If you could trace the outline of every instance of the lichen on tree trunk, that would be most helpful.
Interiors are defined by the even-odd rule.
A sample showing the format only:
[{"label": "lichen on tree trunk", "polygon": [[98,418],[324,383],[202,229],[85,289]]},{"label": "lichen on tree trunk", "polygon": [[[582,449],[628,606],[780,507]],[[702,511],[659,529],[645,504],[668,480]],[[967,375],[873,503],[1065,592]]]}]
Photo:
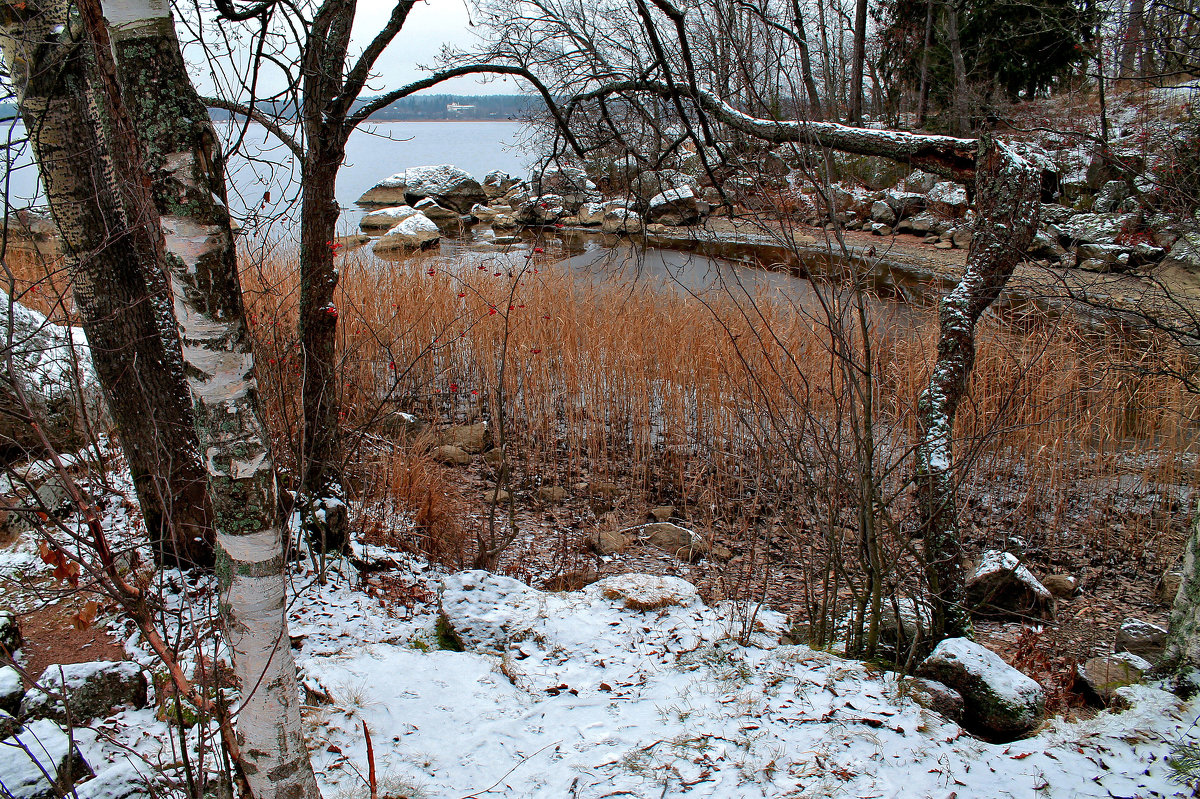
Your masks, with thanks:
[{"label": "lichen on tree trunk", "polygon": [[952,442],[956,410],[966,390],[975,356],[975,330],[979,317],[997,298],[1027,250],[1036,227],[1041,185],[1040,171],[1003,144],[986,135],[980,141],[976,167],[975,196],[976,224],[966,268],[959,285],[940,302],[937,356],[928,385],[917,402],[920,436],[915,452],[918,511],[927,579],[933,606],[932,632],[936,639],[969,633],[970,619],[965,603],[955,491],[957,478]]},{"label": "lichen on tree trunk", "polygon": [[1200,496],[1197,497],[1190,524],[1189,533],[1184,546],[1184,557],[1181,583],[1172,607],[1166,649],[1160,665],[1161,669],[1182,672],[1200,667]]},{"label": "lichen on tree trunk", "polygon": [[19,93],[19,110],[31,140],[52,215],[65,245],[74,290],[96,371],[112,413],[156,555],[167,562],[211,563],[211,513],[181,361],[179,340],[170,311],[168,288],[154,259],[159,247],[157,232],[138,211],[131,212],[118,177],[103,129],[105,108],[90,76],[88,43],[68,16],[67,0],[40,4],[6,3],[0,45]]}]

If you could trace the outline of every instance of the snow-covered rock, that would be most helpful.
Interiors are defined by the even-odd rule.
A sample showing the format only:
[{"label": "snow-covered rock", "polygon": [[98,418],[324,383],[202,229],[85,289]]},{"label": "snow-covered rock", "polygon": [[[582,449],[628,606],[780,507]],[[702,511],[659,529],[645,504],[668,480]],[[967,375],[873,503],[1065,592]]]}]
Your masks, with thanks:
[{"label": "snow-covered rock", "polygon": [[575,213],[584,203],[598,201],[600,197],[596,184],[589,179],[585,171],[576,167],[562,166],[560,167],[549,167],[541,171],[536,171],[530,175],[529,182],[535,195],[554,195],[560,198],[562,204],[568,213]]},{"label": "snow-covered rock", "polygon": [[[51,445],[61,450],[76,450],[85,443],[86,419],[90,417],[94,421],[104,417],[104,405],[99,384],[92,367],[87,342],[82,330],[55,324],[38,312],[11,301],[7,293],[0,291],[0,340],[12,343],[14,374],[10,374],[7,359],[0,363],[0,446],[40,451],[43,445],[40,435],[26,421],[13,385],[20,386]],[[11,314],[12,330],[7,330]]]},{"label": "snow-covered rock", "polygon": [[433,199],[440,205],[454,210],[460,213],[466,213],[475,203],[485,203],[488,198],[482,187],[469,173],[452,165],[445,164],[434,166],[412,167],[404,171],[405,195],[407,202],[414,205],[422,199]]},{"label": "snow-covered rock", "polygon": [[696,224],[703,218],[703,212],[696,191],[688,184],[659,193],[647,202],[647,221],[673,226]]},{"label": "snow-covered rock", "polygon": [[401,205],[380,209],[365,215],[360,222],[360,227],[363,231],[380,232],[386,232],[404,220],[419,212],[410,205]]},{"label": "snow-covered rock", "polygon": [[693,176],[678,170],[666,169],[668,170],[649,171],[639,172],[630,182],[630,191],[638,209],[648,208],[651,199],[663,193],[685,187],[689,187],[698,198],[701,194],[699,181]]},{"label": "snow-covered rock", "polygon": [[397,206],[405,204],[415,205],[420,199],[431,198],[443,205],[465,214],[475,203],[485,203],[488,198],[480,184],[468,173],[452,165],[443,165],[411,167],[380,182],[359,197],[357,202],[361,205],[376,205]]},{"label": "snow-covered rock", "polygon": [[392,228],[374,244],[373,250],[378,253],[401,250],[414,250],[432,246],[440,240],[441,232],[437,225],[422,213],[418,212],[408,217]]},{"label": "snow-covered rock", "polygon": [[69,736],[56,724],[48,720],[39,720],[28,724],[19,734],[0,742],[0,784],[6,799],[51,799],[69,794],[76,782],[91,775],[90,769]]},{"label": "snow-covered rock", "polygon": [[19,673],[11,666],[0,667],[0,709],[14,715],[18,713],[24,693],[23,683]]},{"label": "snow-covered rock", "polygon": [[522,182],[503,170],[493,170],[485,175],[482,185],[483,190],[489,200],[500,197]]},{"label": "snow-covered rock", "polygon": [[942,181],[933,186],[927,196],[930,210],[937,215],[948,218],[955,219],[961,218],[966,212],[968,208],[968,200],[966,188],[962,185],[951,181]]},{"label": "snow-covered rock", "polygon": [[687,608],[701,604],[698,592],[693,585],[679,578],[668,576],[640,574],[624,574],[603,579],[589,585],[586,590],[592,595],[616,602],[626,609],[640,611],[654,611],[673,606]]},{"label": "snow-covered rock", "polygon": [[640,214],[627,208],[612,208],[605,213],[602,224],[602,230],[606,233],[637,233],[643,230],[643,220]]},{"label": "snow-covered rock", "polygon": [[1116,652],[1128,652],[1145,658],[1153,662],[1158,660],[1164,652],[1168,632],[1166,628],[1146,621],[1131,618],[1123,621],[1117,634],[1114,648]]},{"label": "snow-covered rock", "polygon": [[1021,562],[1013,553],[996,550],[990,550],[983,553],[978,565],[966,581],[967,600],[976,611],[995,612],[1050,619],[1054,616],[1054,597]]},{"label": "snow-covered rock", "polygon": [[1171,246],[1168,257],[1172,261],[1193,270],[1200,270],[1200,231],[1185,231]]},{"label": "snow-covered rock", "polygon": [[[48,666],[21,703],[21,713],[23,717],[52,719],[64,723],[75,723],[105,718],[121,708],[141,708],[147,705],[147,678],[141,667],[131,662],[96,661],[84,663]],[[62,705],[64,697],[68,706]]]},{"label": "snow-covered rock", "polygon": [[1065,242],[1076,244],[1114,244],[1118,236],[1124,231],[1132,228],[1137,222],[1137,214],[1108,214],[1085,213],[1073,215],[1062,221],[1053,223],[1046,228]]},{"label": "snow-covered rock", "polygon": [[938,681],[958,691],[963,696],[966,712],[964,720],[967,725],[996,738],[1012,739],[1031,731],[1040,720],[1044,711],[1045,693],[1039,684],[1004,662],[999,656],[981,645],[964,638],[952,638],[941,641],[916,671],[917,676]]},{"label": "snow-covered rock", "polygon": [[511,642],[521,640],[529,634],[540,613],[545,612],[545,594],[514,579],[480,570],[450,574],[443,581],[439,599],[440,621],[444,628],[465,651],[503,654]]}]

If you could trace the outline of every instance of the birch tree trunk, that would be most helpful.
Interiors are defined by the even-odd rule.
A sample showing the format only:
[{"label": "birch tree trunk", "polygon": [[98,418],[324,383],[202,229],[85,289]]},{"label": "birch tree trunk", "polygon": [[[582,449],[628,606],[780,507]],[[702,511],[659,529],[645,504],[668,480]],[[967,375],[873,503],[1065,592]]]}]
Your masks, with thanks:
[{"label": "birch tree trunk", "polygon": [[1191,521],[1190,532],[1184,547],[1183,574],[1179,590],[1175,598],[1170,618],[1167,644],[1160,667],[1179,672],[1189,669],[1200,668],[1200,497],[1198,497]]},{"label": "birch tree trunk", "polygon": [[31,141],[52,214],[65,244],[75,297],[98,376],[114,418],[156,556],[168,563],[211,564],[211,513],[167,287],[153,255],[158,249],[158,232],[135,210],[132,218],[116,173],[99,121],[100,115],[88,77],[89,44],[79,31],[78,20],[68,20],[67,0],[54,0],[38,7],[28,2],[2,3],[5,23],[0,31],[0,48],[19,94],[19,109]]},{"label": "birch tree trunk", "polygon": [[207,470],[217,529],[217,572],[223,621],[243,695],[236,719],[243,773],[256,799],[319,797],[319,792],[304,741],[295,668],[286,621],[284,546],[269,439],[259,413],[252,344],[246,327],[219,143],[206,109],[188,77],[168,5],[157,0],[106,0],[104,7],[123,96],[141,141],[165,240],[174,307]]},{"label": "birch tree trunk", "polygon": [[964,275],[956,288],[940,302],[939,315],[940,328],[936,359],[930,381],[918,402],[919,441],[915,451],[918,511],[924,540],[925,569],[933,607],[932,631],[936,639],[964,635],[971,629],[965,599],[955,493],[956,476],[952,440],[956,410],[966,390],[975,355],[975,332],[977,320],[996,299],[1027,250],[1036,227],[1041,187],[1041,172],[1003,144],[986,135],[979,140],[975,185],[976,227]]}]

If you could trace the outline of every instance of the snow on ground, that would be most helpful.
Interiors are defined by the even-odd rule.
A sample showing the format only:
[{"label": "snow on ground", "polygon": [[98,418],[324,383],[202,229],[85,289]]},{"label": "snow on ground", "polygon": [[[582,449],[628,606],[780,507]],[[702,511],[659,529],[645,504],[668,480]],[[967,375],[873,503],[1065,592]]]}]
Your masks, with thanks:
[{"label": "snow on ground", "polygon": [[[307,637],[298,658],[307,680],[326,689],[335,702],[310,709],[308,718],[314,762],[329,797],[361,785],[368,768],[362,723],[370,730],[381,784],[411,787],[432,798],[470,795],[608,797],[714,796],[977,797],[1029,796],[1084,797],[1187,795],[1163,760],[1173,744],[1194,734],[1200,703],[1183,701],[1155,687],[1125,689],[1134,709],[1077,723],[1051,721],[1033,738],[1005,745],[985,744],[910,701],[897,679],[870,666],[799,646],[775,645],[771,618],[747,648],[733,640],[739,626],[729,608],[708,608],[693,599],[651,611],[631,610],[595,586],[574,594],[547,594],[508,583],[478,587],[474,608],[462,612],[462,581],[482,579],[473,573],[447,579],[451,623],[470,622],[471,640],[484,650],[500,641],[502,654],[439,650],[432,613],[402,622],[355,617],[364,610],[355,600],[326,601],[345,590],[326,587],[314,598],[328,615],[321,625],[302,624]],[[294,615],[312,620],[316,611],[304,599]]]},{"label": "snow on ground", "polygon": [[[872,666],[801,646],[779,645],[784,618],[767,610],[748,621],[735,605],[705,606],[689,584],[675,578],[621,576],[570,594],[543,593],[505,577],[475,571],[441,576],[405,555],[389,553],[411,577],[412,597],[440,595],[448,624],[439,625],[437,608],[369,595],[348,563],[335,563],[322,583],[307,565],[296,564],[290,626],[308,701],[305,711],[310,748],[326,798],[366,796],[367,759],[363,725],[371,732],[381,795],[419,797],[780,797],[1152,797],[1188,795],[1165,762],[1173,745],[1196,737],[1200,698],[1185,702],[1156,686],[1122,689],[1133,708],[1080,722],[1048,721],[1034,737],[1002,746],[983,742],[911,701],[901,680]],[[178,744],[152,708],[127,711],[73,732],[85,758],[101,777],[80,787],[84,797],[157,772],[181,779]],[[159,577],[165,617],[196,632],[213,658],[211,597],[166,572]],[[32,538],[4,558],[10,567],[30,561]],[[154,664],[135,635],[127,644],[144,667]],[[443,649],[456,636],[470,651]],[[189,747],[194,753],[201,731],[192,727]]]}]

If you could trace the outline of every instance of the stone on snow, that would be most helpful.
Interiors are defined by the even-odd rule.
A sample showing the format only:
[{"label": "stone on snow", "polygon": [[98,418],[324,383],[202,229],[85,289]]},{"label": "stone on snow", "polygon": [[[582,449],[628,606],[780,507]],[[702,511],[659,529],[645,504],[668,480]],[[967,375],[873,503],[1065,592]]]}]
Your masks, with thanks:
[{"label": "stone on snow", "polygon": [[590,585],[589,590],[630,610],[643,611],[657,610],[672,606],[687,608],[700,604],[699,594],[692,584],[677,577],[642,574],[622,574],[601,580]]},{"label": "stone on snow", "polygon": [[1010,740],[1031,731],[1040,721],[1044,711],[1045,693],[1039,684],[1006,663],[996,654],[981,645],[964,638],[951,638],[941,642],[917,669],[916,676],[941,682],[962,694],[965,707],[964,724],[992,738]]},{"label": "stone on snow", "polygon": [[1153,667],[1150,662],[1134,654],[1126,652],[1094,657],[1077,666],[1076,675],[1076,684],[1087,697],[1105,706],[1113,703],[1117,689],[1141,682],[1144,676]]},{"label": "stone on snow", "polygon": [[[76,723],[108,717],[121,708],[144,708],[147,703],[147,676],[137,664],[129,662],[98,661],[83,663],[48,666],[22,701],[21,712],[22,717],[45,718],[65,723]],[[64,708],[63,697],[68,704]]]}]

